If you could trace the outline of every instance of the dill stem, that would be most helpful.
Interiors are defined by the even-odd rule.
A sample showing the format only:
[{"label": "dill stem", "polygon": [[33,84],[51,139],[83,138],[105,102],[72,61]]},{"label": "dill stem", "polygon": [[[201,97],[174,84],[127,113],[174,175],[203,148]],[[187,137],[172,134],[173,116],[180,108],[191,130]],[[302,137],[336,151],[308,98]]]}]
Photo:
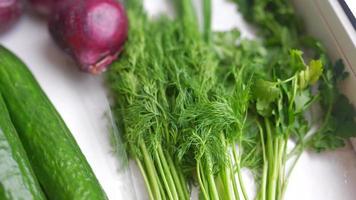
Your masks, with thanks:
[{"label": "dill stem", "polygon": [[237,187],[236,183],[236,179],[234,173],[233,167],[232,167],[233,165],[231,163],[232,161],[230,160],[230,166],[226,168],[228,175],[229,176],[226,176],[228,186],[226,187],[228,187],[228,191],[229,199],[236,199],[237,197],[235,193],[237,192],[237,189],[234,188]]},{"label": "dill stem", "polygon": [[[224,185],[225,194],[223,195],[227,195],[227,199],[236,199],[235,193],[236,191],[235,187],[234,187],[236,184],[235,178],[233,165],[230,152],[229,151],[229,150],[224,134],[221,134],[220,136],[221,140],[224,145],[224,147],[226,150],[228,154],[228,165],[226,165],[221,173],[222,177],[222,181]],[[234,181],[235,183],[235,184],[233,183]]]},{"label": "dill stem", "polygon": [[218,193],[214,178],[213,173],[212,175],[212,170],[209,169],[207,176],[210,189],[211,195],[214,200],[218,200],[220,199]]},{"label": "dill stem", "polygon": [[182,186],[183,191],[186,197],[186,199],[190,199],[190,195],[189,197],[190,193],[189,192],[187,183],[182,171],[180,170],[176,173],[178,173],[179,179]]},{"label": "dill stem", "polygon": [[177,192],[179,199],[183,199],[181,198],[188,200],[189,198],[189,194],[184,190],[185,184],[185,180],[183,180],[183,184],[178,174],[176,165],[174,163],[170,155],[169,154],[165,154],[168,162],[168,167],[171,171],[172,176],[174,184],[175,184],[177,191]]},{"label": "dill stem", "polygon": [[223,168],[219,174],[219,177],[221,181],[223,190],[222,195],[223,196],[222,199],[232,199],[230,193],[229,189],[230,189],[228,184],[227,175],[227,170],[225,166],[224,170]]},{"label": "dill stem", "polygon": [[247,194],[246,189],[244,185],[244,183],[241,172],[240,162],[239,155],[236,149],[236,147],[233,147],[232,149],[235,160],[236,170],[237,175],[240,189],[241,189],[242,194],[244,199],[247,200],[249,199]]},{"label": "dill stem", "polygon": [[152,192],[149,180],[148,179],[146,172],[141,161],[137,158],[135,158],[137,164],[139,168],[144,179],[145,184],[150,198],[151,200],[155,199]]},{"label": "dill stem", "polygon": [[167,179],[168,185],[170,189],[173,199],[179,199],[179,197],[177,191],[177,190],[173,181],[172,175],[169,168],[165,155],[163,154],[162,147],[160,144],[157,149],[158,150],[158,154],[159,158],[160,159],[163,166],[164,174],[163,174]]},{"label": "dill stem", "polygon": [[[235,177],[234,177],[232,161],[229,155],[228,164],[229,165],[226,165],[221,173],[221,178],[224,185],[225,194],[223,195],[227,195],[227,199],[236,199],[235,194],[235,190],[233,182],[235,181]],[[235,184],[236,186],[236,183]]]},{"label": "dill stem", "polygon": [[203,6],[204,24],[204,37],[206,42],[209,43],[211,42],[211,19],[212,15],[211,8],[211,0],[204,0],[203,2]]},{"label": "dill stem", "polygon": [[152,188],[152,193],[154,194],[155,200],[157,199],[158,200],[162,199],[161,193],[161,189],[159,183],[158,179],[157,181],[158,176],[155,169],[153,162],[149,154],[146,146],[143,141],[140,141],[140,147],[143,154],[144,161],[149,179],[150,183],[150,185]]},{"label": "dill stem", "polygon": [[201,173],[201,167],[200,160],[197,160],[197,164],[196,168],[197,172],[198,180],[200,187],[200,189],[204,196],[205,200],[209,200],[209,196],[206,189],[205,188],[205,184],[202,178]]},{"label": "dill stem", "polygon": [[[214,177],[213,172],[213,167],[211,161],[211,159],[209,155],[205,155],[205,160],[204,158],[205,164],[205,169],[202,178],[205,174],[206,182],[208,185],[210,197],[214,200],[219,200],[219,194],[217,190],[217,186],[216,186]],[[202,169],[204,169],[203,167]]]},{"label": "dill stem", "polygon": [[230,175],[232,180],[233,188],[234,195],[236,198],[239,197],[239,191],[238,189],[236,177],[234,168],[232,163],[230,163],[231,172]]},{"label": "dill stem", "polygon": [[163,180],[164,187],[166,192],[169,199],[173,200],[173,198],[171,190],[166,179],[166,178],[162,165],[161,161],[157,152],[156,150],[154,153],[154,154],[156,162],[156,165],[154,166],[158,167],[158,171],[162,180]]}]

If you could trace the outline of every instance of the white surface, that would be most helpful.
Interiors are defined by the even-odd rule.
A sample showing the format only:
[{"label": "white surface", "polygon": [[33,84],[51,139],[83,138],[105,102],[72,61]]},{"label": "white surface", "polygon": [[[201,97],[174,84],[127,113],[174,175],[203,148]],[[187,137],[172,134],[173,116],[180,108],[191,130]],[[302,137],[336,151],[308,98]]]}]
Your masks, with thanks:
[{"label": "white surface", "polygon": [[349,7],[352,13],[356,16],[356,1],[352,0],[345,0],[345,1]]},{"label": "white surface", "polygon": [[[92,167],[100,182],[111,200],[148,199],[140,174],[133,164],[133,175],[135,192],[131,185],[130,172],[119,171],[119,163],[112,152],[109,140],[108,122],[105,114],[109,110],[101,78],[92,76],[78,72],[71,61],[56,47],[49,37],[45,22],[31,16],[24,16],[15,29],[0,37],[0,42],[18,54],[28,65],[66,122]],[[338,151],[320,154],[307,153],[302,156],[291,178],[289,187],[286,196],[286,200],[316,200],[320,199],[327,200],[354,200],[356,196],[356,157],[353,149],[349,146]],[[235,6],[220,0],[213,0],[214,15],[213,28],[219,30],[224,30],[236,26],[243,30],[243,36],[251,38],[253,35],[249,26],[243,22],[241,16],[237,15]],[[166,11],[169,7],[165,7],[161,0],[148,0],[145,4],[152,14],[158,11]]]}]

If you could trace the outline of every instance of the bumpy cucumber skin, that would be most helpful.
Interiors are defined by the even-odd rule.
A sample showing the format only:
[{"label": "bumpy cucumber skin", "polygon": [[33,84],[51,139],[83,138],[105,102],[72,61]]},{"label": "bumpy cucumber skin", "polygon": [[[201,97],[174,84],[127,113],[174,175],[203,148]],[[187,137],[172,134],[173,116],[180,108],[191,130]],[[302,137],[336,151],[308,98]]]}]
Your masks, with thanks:
[{"label": "bumpy cucumber skin", "polygon": [[106,200],[106,196],[87,161],[69,130],[60,116],[29,70],[21,60],[8,50],[0,45],[0,92],[2,92],[11,117],[26,151],[35,173],[48,198],[52,200]]},{"label": "bumpy cucumber skin", "polygon": [[23,147],[15,129],[12,123],[7,109],[0,92],[0,200],[45,200],[44,195],[36,178],[33,172],[25,151]]}]

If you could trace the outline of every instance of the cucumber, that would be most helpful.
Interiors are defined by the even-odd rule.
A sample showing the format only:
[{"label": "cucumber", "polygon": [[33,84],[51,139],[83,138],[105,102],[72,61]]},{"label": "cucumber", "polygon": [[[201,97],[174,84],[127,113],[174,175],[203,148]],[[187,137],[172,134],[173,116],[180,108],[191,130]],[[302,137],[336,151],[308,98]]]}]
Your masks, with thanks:
[{"label": "cucumber", "polygon": [[34,171],[48,198],[52,200],[102,200],[107,199],[106,195],[99,183],[71,133],[57,111],[39,85],[32,74],[23,62],[16,56],[4,47],[0,45],[0,91],[3,95],[11,117],[19,136],[28,155]]},{"label": "cucumber", "polygon": [[44,195],[30,165],[28,158],[15,129],[12,123],[8,112],[5,104],[0,93],[0,200],[45,200]]}]

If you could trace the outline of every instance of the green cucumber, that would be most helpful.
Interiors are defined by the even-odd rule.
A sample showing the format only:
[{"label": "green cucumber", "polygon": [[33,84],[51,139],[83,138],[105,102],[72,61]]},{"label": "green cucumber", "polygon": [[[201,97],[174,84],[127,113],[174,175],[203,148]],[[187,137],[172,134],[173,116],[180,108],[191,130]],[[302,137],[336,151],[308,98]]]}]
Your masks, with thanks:
[{"label": "green cucumber", "polygon": [[44,200],[45,198],[41,188],[33,172],[25,151],[23,147],[15,129],[12,123],[7,109],[0,92],[0,200]]},{"label": "green cucumber", "polygon": [[52,200],[100,200],[107,199],[106,195],[95,176],[90,166],[85,158],[71,133],[57,111],[39,85],[32,74],[23,62],[16,56],[4,47],[0,45],[0,91],[3,95],[11,117],[31,163],[35,173],[48,198]]}]

